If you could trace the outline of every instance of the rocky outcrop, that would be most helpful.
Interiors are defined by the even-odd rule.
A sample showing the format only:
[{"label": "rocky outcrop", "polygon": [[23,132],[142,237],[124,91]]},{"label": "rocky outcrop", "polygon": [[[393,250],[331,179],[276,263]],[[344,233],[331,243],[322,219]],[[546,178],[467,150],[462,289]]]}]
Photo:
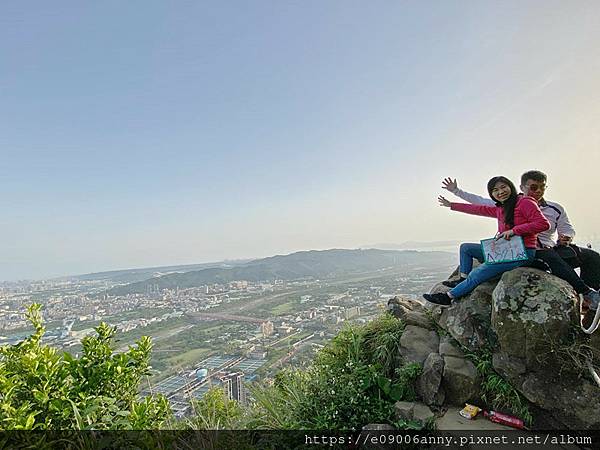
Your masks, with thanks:
[{"label": "rocky outcrop", "polygon": [[451,356],[446,356],[442,358],[444,362],[443,382],[446,398],[446,403],[454,405],[459,405],[466,402],[476,400],[480,390],[480,378],[476,369],[473,363],[467,359]]},{"label": "rocky outcrop", "polygon": [[412,325],[407,325],[400,339],[400,352],[403,358],[407,362],[416,362],[422,365],[431,352],[437,352],[439,345],[439,338],[436,332]]},{"label": "rocky outcrop", "polygon": [[441,385],[444,372],[444,359],[440,354],[431,352],[427,357],[423,365],[423,370],[416,383],[416,392],[423,400],[425,404],[432,406],[439,406],[443,405],[445,398],[445,390]]},{"label": "rocky outcrop", "polygon": [[396,402],[395,409],[396,418],[405,421],[417,421],[424,425],[430,420],[432,420],[435,416],[432,410],[426,405],[416,402]]},{"label": "rocky outcrop", "polygon": [[[401,340],[401,354],[406,361],[416,361],[423,365],[423,370],[416,384],[416,392],[423,404],[436,408],[454,405],[453,410],[469,401],[481,403],[481,377],[472,361],[464,353],[493,352],[492,368],[504,378],[549,422],[568,429],[600,429],[600,388],[592,379],[584,365],[586,357],[600,357],[600,331],[591,336],[578,332],[578,299],[569,284],[545,272],[531,268],[520,268],[504,273],[500,279],[482,284],[467,296],[454,302],[450,308],[425,308],[419,302],[395,298],[389,311],[406,322],[407,326]],[[409,408],[404,412],[397,412],[404,417],[414,416],[414,408],[400,404],[396,409]],[[432,288],[432,293],[449,290],[440,283]]]},{"label": "rocky outcrop", "polygon": [[388,308],[393,315],[401,319],[406,325],[412,325],[426,329],[432,330],[436,327],[426,315],[426,310],[421,303],[415,302],[404,298],[394,297],[388,302]]},{"label": "rocky outcrop", "polygon": [[576,296],[569,284],[562,280],[548,275],[535,269],[522,269],[507,272],[493,291],[493,307],[491,311],[491,325],[498,339],[497,351],[522,360],[528,370],[537,369],[542,363],[551,364],[553,359],[552,350],[568,339],[572,323],[576,323]]},{"label": "rocky outcrop", "polygon": [[554,374],[549,374],[539,371],[528,373],[521,378],[522,382],[513,381],[517,388],[529,401],[547,411],[560,423],[566,428],[575,429],[600,429],[600,403],[599,394],[600,388],[586,380],[578,379],[562,379]]},{"label": "rocky outcrop", "polygon": [[467,298],[457,301],[454,308],[436,309],[437,323],[450,334],[457,342],[466,347],[473,350],[480,350],[496,339],[490,325],[490,315],[492,300],[492,293],[494,289],[494,283],[488,282],[477,287]]}]

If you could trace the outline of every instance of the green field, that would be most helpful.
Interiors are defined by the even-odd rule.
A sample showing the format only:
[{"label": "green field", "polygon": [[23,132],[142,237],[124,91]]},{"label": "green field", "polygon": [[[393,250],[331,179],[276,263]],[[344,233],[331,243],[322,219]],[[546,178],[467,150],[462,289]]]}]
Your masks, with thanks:
[{"label": "green field", "polygon": [[166,359],[165,363],[168,365],[186,367],[190,366],[200,361],[206,357],[213,350],[206,348],[196,348],[187,351],[183,353],[177,353],[173,356]]},{"label": "green field", "polygon": [[270,309],[269,312],[274,316],[284,315],[289,314],[297,310],[297,302],[287,302],[278,305]]}]

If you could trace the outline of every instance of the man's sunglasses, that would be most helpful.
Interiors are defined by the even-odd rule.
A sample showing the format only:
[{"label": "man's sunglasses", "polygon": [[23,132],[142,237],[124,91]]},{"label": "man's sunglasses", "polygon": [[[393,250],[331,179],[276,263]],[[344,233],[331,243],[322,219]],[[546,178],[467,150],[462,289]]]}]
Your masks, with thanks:
[{"label": "man's sunglasses", "polygon": [[532,185],[528,185],[527,188],[532,191],[544,190],[548,187],[544,184],[540,185],[536,184],[530,184]]}]

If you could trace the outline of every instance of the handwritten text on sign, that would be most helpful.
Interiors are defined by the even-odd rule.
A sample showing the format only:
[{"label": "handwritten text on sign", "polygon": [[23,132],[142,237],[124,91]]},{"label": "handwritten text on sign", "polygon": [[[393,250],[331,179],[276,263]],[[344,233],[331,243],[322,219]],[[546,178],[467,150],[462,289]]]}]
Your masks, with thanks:
[{"label": "handwritten text on sign", "polygon": [[507,240],[502,238],[497,240],[494,238],[482,240],[481,241],[485,262],[490,264],[503,262],[518,261],[528,259],[522,238],[519,236],[514,236],[509,240]]}]

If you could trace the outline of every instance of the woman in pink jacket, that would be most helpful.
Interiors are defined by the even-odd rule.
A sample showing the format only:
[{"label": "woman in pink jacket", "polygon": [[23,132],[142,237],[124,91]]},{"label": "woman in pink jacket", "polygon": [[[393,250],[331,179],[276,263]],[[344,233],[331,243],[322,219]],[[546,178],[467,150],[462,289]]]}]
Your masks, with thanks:
[{"label": "woman in pink jacket", "polygon": [[473,257],[483,263],[484,257],[480,244],[462,244],[460,250],[460,280],[442,283],[453,288],[446,293],[426,294],[422,296],[429,302],[444,306],[449,306],[454,298],[462,297],[470,292],[478,285],[502,273],[525,264],[530,260],[534,258],[537,240],[537,233],[550,229],[550,224],[541,212],[535,199],[517,193],[515,185],[505,177],[499,176],[489,180],[487,187],[490,197],[496,202],[496,206],[455,203],[450,202],[441,195],[438,199],[441,206],[449,207],[453,210],[475,215],[496,217],[498,221],[498,238],[503,238],[508,240],[515,235],[522,237],[527,252],[528,260],[492,264],[484,263],[472,271]]}]

